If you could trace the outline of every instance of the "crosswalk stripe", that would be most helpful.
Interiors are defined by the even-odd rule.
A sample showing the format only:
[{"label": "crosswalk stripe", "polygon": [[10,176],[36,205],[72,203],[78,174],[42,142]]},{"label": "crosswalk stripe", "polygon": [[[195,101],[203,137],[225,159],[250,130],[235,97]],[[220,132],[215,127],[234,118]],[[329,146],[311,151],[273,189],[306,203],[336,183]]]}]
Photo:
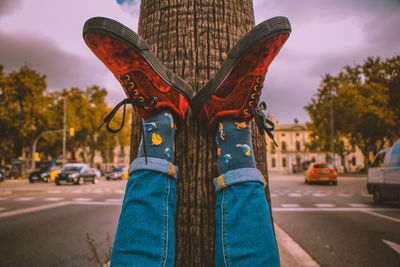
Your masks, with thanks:
[{"label": "crosswalk stripe", "polygon": [[50,197],[48,198],[43,199],[46,201],[58,201],[63,200],[63,198],[57,197]]},{"label": "crosswalk stripe", "polygon": [[286,208],[297,208],[301,206],[298,204],[281,204],[281,207]]},{"label": "crosswalk stripe", "polygon": [[19,197],[21,198],[17,198],[14,200],[19,201],[29,201],[35,199],[34,197]]},{"label": "crosswalk stripe", "polygon": [[93,199],[89,198],[75,198],[74,201],[80,201],[85,202],[90,201]]},{"label": "crosswalk stripe", "polygon": [[122,202],[122,199],[106,199],[105,202]]},{"label": "crosswalk stripe", "polygon": [[325,208],[334,207],[334,205],[332,204],[314,204],[314,206],[321,208]]}]

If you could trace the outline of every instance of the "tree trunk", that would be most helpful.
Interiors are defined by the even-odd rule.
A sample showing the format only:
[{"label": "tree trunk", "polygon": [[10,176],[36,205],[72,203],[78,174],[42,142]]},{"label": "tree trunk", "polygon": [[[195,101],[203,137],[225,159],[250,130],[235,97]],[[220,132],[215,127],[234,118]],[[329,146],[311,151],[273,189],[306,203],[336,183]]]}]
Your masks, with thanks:
[{"label": "tree trunk", "polygon": [[[138,34],[147,41],[158,58],[165,66],[187,81],[192,87],[195,92],[199,91],[206,82],[211,79],[220,67],[228,52],[238,39],[254,26],[254,16],[252,0],[142,0],[141,5]],[[176,160],[175,164],[179,166],[179,174],[177,184],[176,243],[175,266],[215,266],[214,251],[215,225],[215,193],[212,179],[217,176],[217,160],[215,138],[215,134],[206,132],[204,125],[200,124],[189,109],[188,115],[183,125],[178,128],[176,135]],[[254,124],[252,130],[253,145],[257,166],[268,181],[266,154],[266,147]],[[136,157],[140,139],[139,120],[135,114],[132,119],[131,150],[131,160]],[[266,192],[267,199],[270,204],[269,192]]]}]

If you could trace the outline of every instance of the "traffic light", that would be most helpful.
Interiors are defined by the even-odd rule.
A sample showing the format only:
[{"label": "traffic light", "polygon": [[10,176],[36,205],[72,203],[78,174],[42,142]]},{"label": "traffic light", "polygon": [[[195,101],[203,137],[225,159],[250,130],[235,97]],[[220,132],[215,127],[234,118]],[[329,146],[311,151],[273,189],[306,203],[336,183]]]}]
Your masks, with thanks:
[{"label": "traffic light", "polygon": [[70,135],[70,136],[74,136],[74,128],[71,127],[69,131]]},{"label": "traffic light", "polygon": [[39,154],[39,152],[35,152],[35,156],[33,157],[35,157],[35,161],[38,161],[40,159]]}]

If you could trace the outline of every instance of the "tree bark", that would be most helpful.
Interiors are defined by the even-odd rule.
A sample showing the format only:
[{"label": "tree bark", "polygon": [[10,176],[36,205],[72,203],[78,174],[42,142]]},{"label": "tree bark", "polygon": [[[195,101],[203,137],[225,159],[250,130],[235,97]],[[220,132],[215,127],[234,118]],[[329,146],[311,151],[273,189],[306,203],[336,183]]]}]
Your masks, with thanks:
[{"label": "tree bark", "polygon": [[[140,14],[138,34],[148,42],[153,52],[165,66],[187,81],[192,87],[195,92],[199,91],[206,82],[213,77],[220,67],[228,52],[238,39],[254,26],[253,2],[250,0],[142,0]],[[184,124],[179,126],[176,135],[176,147],[175,164],[179,166],[179,172],[177,184],[176,245],[175,266],[215,266],[214,249],[215,227],[215,193],[212,179],[217,176],[217,160],[215,138],[215,133],[208,133],[206,129],[189,110]],[[257,166],[268,181],[266,155],[266,147],[254,125],[252,125],[252,133],[253,145]],[[131,149],[131,160],[136,157],[140,139],[139,120],[135,114],[132,120]],[[269,202],[269,192],[265,191]]]}]

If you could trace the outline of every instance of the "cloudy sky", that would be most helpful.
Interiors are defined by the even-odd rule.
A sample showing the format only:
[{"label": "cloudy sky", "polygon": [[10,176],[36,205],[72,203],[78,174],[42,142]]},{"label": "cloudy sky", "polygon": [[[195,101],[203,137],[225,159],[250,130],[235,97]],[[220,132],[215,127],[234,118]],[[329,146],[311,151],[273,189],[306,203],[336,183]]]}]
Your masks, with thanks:
[{"label": "cloudy sky", "polygon": [[[400,54],[400,0],[254,0],[254,5],[256,24],[272,17],[282,15],[288,17],[292,25],[292,34],[276,59],[270,67],[264,87],[262,99],[267,101],[269,112],[273,112],[279,123],[292,123],[294,118],[298,118],[301,123],[310,120],[303,108],[317,90],[322,75],[326,73],[336,74],[346,65],[352,65],[360,63],[369,56],[388,58]],[[139,8],[139,0],[70,0],[66,1],[44,0],[0,0],[0,64],[4,66],[7,73],[20,68],[25,63],[29,63],[36,71],[47,75],[48,88],[58,90],[76,86],[83,89],[94,84],[102,86],[109,91],[108,104],[113,105],[125,97],[119,84],[112,75],[84,44],[81,33],[84,22],[90,17],[103,16],[117,20],[136,31],[138,22]]]}]

